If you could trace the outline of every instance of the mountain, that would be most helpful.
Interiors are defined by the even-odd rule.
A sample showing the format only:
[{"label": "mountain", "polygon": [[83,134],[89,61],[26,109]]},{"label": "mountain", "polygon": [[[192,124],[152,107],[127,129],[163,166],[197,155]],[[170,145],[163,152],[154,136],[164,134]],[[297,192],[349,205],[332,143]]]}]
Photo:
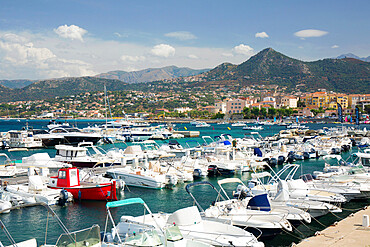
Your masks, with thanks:
[{"label": "mountain", "polygon": [[9,88],[21,88],[29,85],[33,83],[35,81],[29,80],[0,80],[0,84],[5,86]]},{"label": "mountain", "polygon": [[114,91],[127,89],[126,88],[128,84],[118,80],[107,79],[92,77],[70,77],[72,78],[67,78],[44,80],[37,81],[32,84],[22,88],[18,89],[10,89],[4,86],[0,85],[0,92],[1,102],[15,101],[44,99],[53,98],[57,96],[66,96],[85,92],[102,91],[104,90],[104,86],[106,84],[107,90]]},{"label": "mountain", "polygon": [[99,78],[111,79],[115,79],[123,81],[128,83],[149,82],[175,78],[182,77],[192,76],[197,75],[209,70],[209,69],[196,70],[188,68],[182,67],[181,68],[174,66],[167,66],[169,67],[157,68],[151,68],[143,70],[137,71],[127,72],[118,70],[100,74],[95,76]]},{"label": "mountain", "polygon": [[367,62],[370,62],[370,56],[366,57],[361,57],[363,58],[356,56],[358,55],[354,55],[353,53],[346,53],[348,54],[343,54],[335,58],[338,59],[349,58],[353,58]]},{"label": "mountain", "polygon": [[316,90],[319,88],[324,88],[338,92],[349,93],[370,93],[370,63],[351,58],[335,59],[325,59],[312,62],[306,62],[291,58],[276,51],[268,47],[241,64],[237,65],[223,64],[203,74],[204,81],[208,81],[215,85],[215,81],[224,82],[230,86],[232,82],[241,86],[254,85],[277,85],[281,87],[286,87],[291,90],[296,88],[298,84],[303,90]]}]

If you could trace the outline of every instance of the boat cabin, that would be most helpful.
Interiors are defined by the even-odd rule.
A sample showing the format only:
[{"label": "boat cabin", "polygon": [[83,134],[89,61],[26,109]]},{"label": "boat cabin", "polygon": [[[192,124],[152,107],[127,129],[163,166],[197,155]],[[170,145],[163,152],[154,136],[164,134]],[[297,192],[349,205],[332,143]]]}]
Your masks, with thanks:
[{"label": "boat cabin", "polygon": [[63,168],[58,171],[58,176],[51,177],[49,183],[50,187],[68,188],[71,187],[80,186],[79,174],[79,170],[78,169],[74,167],[75,168]]},{"label": "boat cabin", "polygon": [[55,147],[57,151],[56,153],[56,157],[63,157],[65,161],[66,160],[70,159],[71,160],[78,157],[86,157],[88,149],[86,147],[82,147],[82,146],[77,147],[66,145],[56,145]]}]

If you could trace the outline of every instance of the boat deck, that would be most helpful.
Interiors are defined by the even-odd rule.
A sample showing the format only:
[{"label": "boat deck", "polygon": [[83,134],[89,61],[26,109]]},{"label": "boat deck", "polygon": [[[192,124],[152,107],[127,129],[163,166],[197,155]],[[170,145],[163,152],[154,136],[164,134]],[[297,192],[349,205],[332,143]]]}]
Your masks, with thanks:
[{"label": "boat deck", "polygon": [[330,226],[321,232],[317,235],[306,239],[301,242],[296,246],[300,247],[325,246],[339,247],[350,246],[370,246],[370,227],[363,227],[362,224],[363,219],[363,215],[370,215],[370,207],[367,207],[367,209],[359,211],[352,216],[348,216],[348,217],[342,220],[335,225]]}]

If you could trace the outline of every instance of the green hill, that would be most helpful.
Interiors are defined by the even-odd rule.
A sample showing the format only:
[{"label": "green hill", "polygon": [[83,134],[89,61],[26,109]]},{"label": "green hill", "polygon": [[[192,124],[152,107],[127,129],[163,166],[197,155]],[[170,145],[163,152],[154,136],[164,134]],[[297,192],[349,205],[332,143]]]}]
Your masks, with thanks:
[{"label": "green hill", "polygon": [[245,85],[266,84],[264,85],[272,84],[292,89],[299,85],[303,85],[308,90],[322,88],[339,92],[348,93],[370,93],[370,63],[351,58],[337,59],[327,59],[311,62],[305,62],[295,59],[289,57],[277,52],[271,48],[267,48],[239,65],[235,65],[225,64],[205,73],[205,81],[232,81]]}]

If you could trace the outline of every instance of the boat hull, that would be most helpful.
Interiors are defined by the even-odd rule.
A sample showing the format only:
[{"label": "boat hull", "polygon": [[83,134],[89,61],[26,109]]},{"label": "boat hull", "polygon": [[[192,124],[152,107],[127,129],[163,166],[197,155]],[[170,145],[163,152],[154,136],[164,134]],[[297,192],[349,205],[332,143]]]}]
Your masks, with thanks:
[{"label": "boat hull", "polygon": [[102,201],[111,200],[117,200],[116,189],[116,183],[114,180],[112,183],[93,185],[84,185],[73,187],[68,187],[64,188],[60,187],[51,187],[49,188],[56,189],[64,189],[71,193],[73,195],[74,199],[81,200],[104,200]]}]

